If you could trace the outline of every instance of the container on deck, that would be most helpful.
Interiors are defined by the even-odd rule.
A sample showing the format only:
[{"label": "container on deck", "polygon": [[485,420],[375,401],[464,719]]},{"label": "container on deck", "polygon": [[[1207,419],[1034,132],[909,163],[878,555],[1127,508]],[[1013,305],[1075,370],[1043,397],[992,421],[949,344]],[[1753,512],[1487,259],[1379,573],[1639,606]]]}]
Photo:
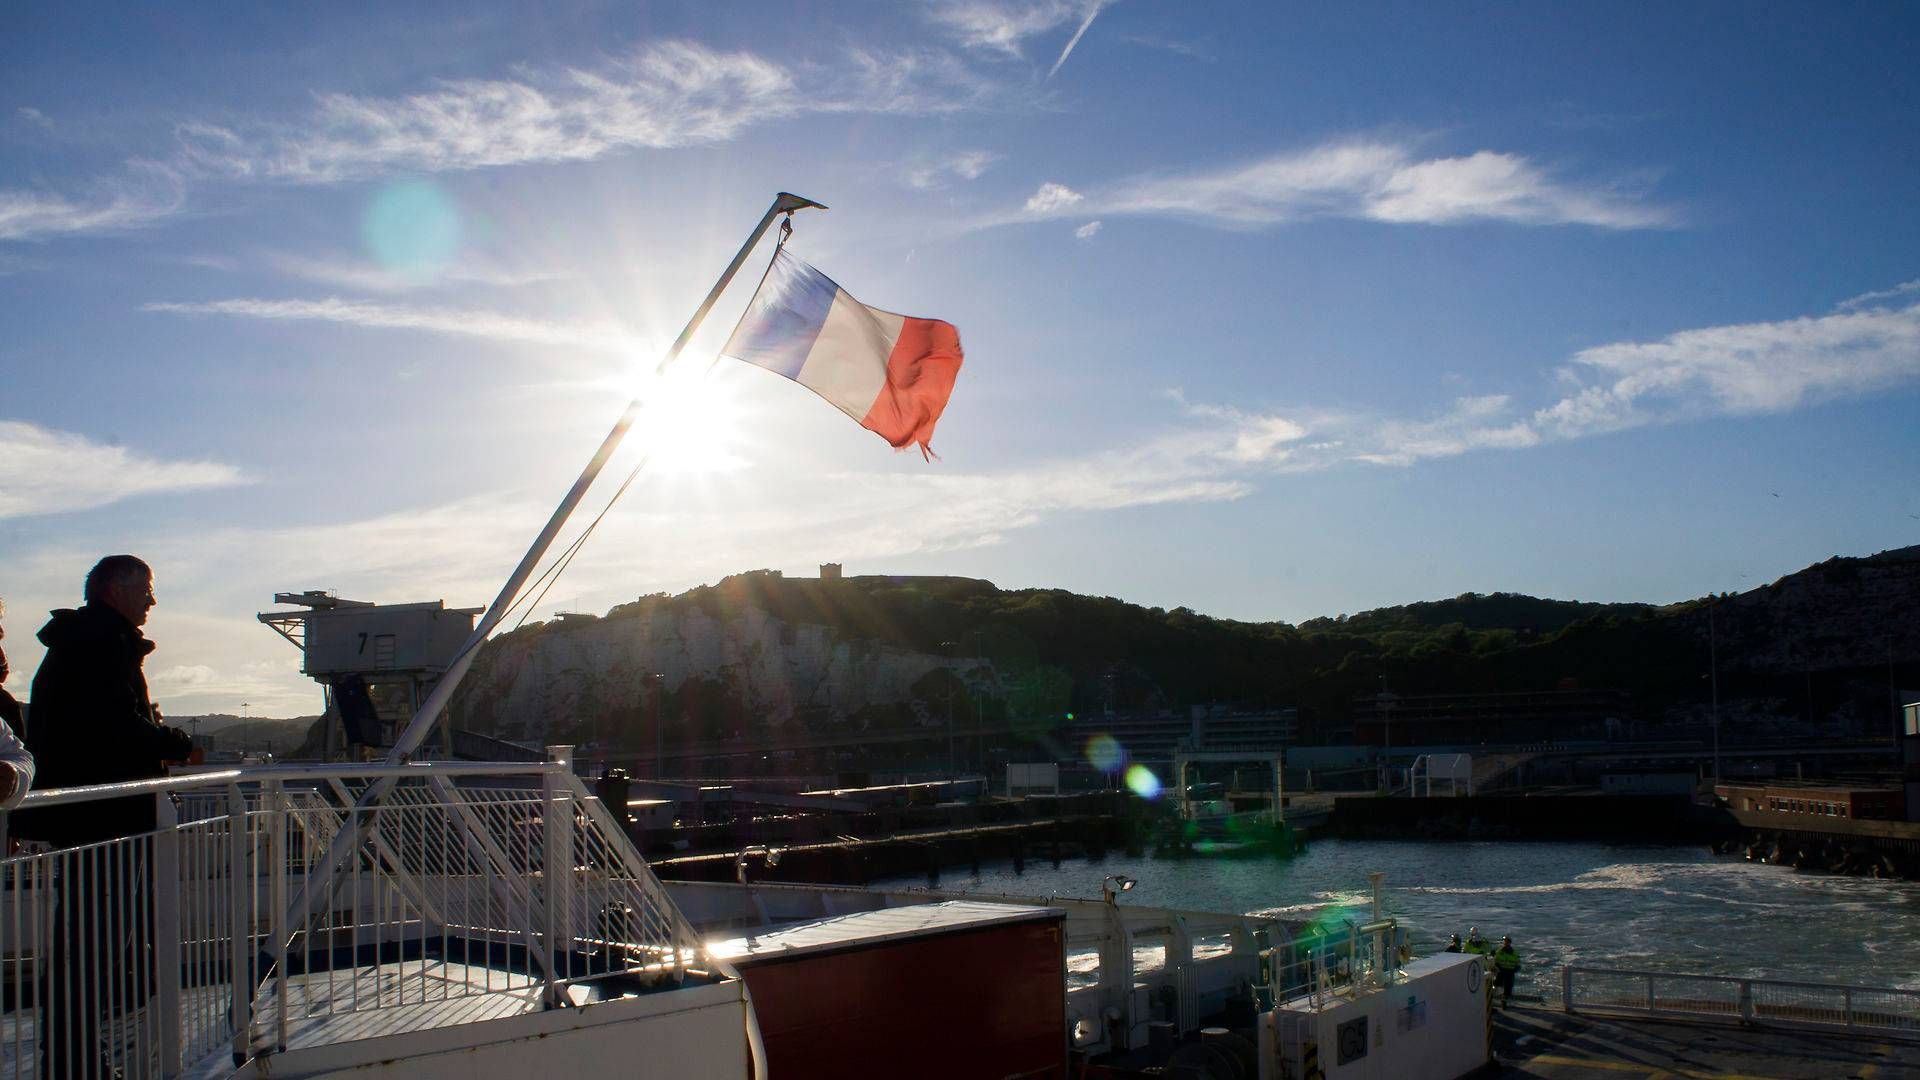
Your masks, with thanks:
[{"label": "container on deck", "polygon": [[950,901],[845,914],[713,944],[712,952],[733,962],[749,987],[766,1049],[770,1074],[780,1080],[842,1080],[847,1077],[912,1076],[928,1080],[1015,1076],[1066,1078],[1064,911],[1057,908]]}]

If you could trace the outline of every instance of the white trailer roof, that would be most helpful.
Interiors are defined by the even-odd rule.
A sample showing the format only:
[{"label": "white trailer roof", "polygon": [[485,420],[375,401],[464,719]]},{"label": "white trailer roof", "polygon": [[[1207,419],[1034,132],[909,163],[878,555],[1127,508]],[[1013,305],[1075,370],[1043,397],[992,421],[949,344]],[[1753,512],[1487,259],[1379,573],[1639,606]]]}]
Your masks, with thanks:
[{"label": "white trailer roof", "polygon": [[771,929],[766,932],[709,943],[709,951],[722,958],[750,964],[756,960],[796,956],[1022,922],[1061,919],[1066,915],[1065,909],[969,901],[946,901],[850,913]]}]

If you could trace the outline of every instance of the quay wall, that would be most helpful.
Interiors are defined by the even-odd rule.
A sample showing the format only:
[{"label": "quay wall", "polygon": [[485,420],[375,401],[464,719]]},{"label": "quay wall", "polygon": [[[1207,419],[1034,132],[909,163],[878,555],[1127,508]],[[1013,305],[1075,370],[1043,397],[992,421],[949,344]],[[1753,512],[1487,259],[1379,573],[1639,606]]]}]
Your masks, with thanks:
[{"label": "quay wall", "polygon": [[[969,826],[935,832],[860,839],[853,837],[781,848],[778,862],[770,865],[766,853],[755,847],[746,857],[746,877],[751,881],[834,884],[864,886],[875,880],[925,874],[929,885],[937,885],[944,870],[959,867],[977,872],[982,863],[1011,863],[1018,871],[1029,861],[1057,866],[1065,859],[1102,857],[1110,850],[1120,851],[1127,843],[1121,821],[1109,815]],[[650,866],[661,879],[675,881],[735,881],[738,865],[733,851],[649,859]]]},{"label": "quay wall", "polygon": [[1842,874],[1920,880],[1920,822],[1844,819],[1771,811],[1722,810],[1713,850],[1729,854],[1744,854],[1749,860]]},{"label": "quay wall", "polygon": [[1498,840],[1599,840],[1621,842],[1688,844],[1706,842],[1713,837],[1713,821],[1682,795],[1574,796],[1478,796],[1419,798],[1355,797],[1336,798],[1324,833],[1345,839]]},{"label": "quay wall", "polygon": [[865,841],[906,834],[1072,819],[1109,818],[1130,823],[1138,818],[1137,808],[1110,792],[1058,797],[878,808],[862,812],[769,812],[706,824],[684,823],[670,829],[630,828],[631,838],[650,859],[681,854],[730,853],[756,843],[779,847],[827,843],[852,837]]}]

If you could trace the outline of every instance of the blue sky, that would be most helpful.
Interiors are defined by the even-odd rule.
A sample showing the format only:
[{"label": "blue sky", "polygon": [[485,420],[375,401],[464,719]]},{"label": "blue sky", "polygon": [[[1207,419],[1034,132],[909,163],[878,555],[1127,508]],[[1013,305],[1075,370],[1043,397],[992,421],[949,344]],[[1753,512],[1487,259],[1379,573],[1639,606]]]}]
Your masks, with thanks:
[{"label": "blue sky", "polygon": [[[358,599],[484,604],[632,393],[652,403],[613,477],[652,445],[650,467],[539,610],[590,609],[756,567],[969,575],[1247,619],[1300,619],[1476,590],[1654,603],[1761,584],[1812,561],[1920,541],[1920,127],[1920,13],[1900,5],[1277,5],[932,1],[896,4],[392,5],[8,8],[0,22],[0,571],[18,693],[39,659],[31,633],[101,553],[136,551],[158,571],[150,677],[163,708],[287,714],[318,708],[291,649],[252,619],[276,590],[327,588]],[[752,290],[737,284],[667,381],[644,376],[775,192],[785,188],[834,207],[799,219],[794,250],[870,305],[956,322],[969,356],[929,462],[890,449],[797,385],[713,356]]]}]

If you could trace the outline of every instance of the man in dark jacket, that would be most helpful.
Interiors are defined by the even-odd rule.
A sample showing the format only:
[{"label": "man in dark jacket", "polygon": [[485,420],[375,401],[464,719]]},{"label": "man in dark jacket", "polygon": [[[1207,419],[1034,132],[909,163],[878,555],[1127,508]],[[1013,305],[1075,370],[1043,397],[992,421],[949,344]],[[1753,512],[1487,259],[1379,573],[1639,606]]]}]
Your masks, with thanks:
[{"label": "man in dark jacket", "polygon": [[[38,788],[103,784],[165,776],[167,763],[187,761],[193,749],[187,733],[161,724],[141,667],[154,646],[139,630],[155,603],[152,572],[146,563],[128,554],[103,558],[86,577],[84,607],[56,610],[37,636],[48,649],[32,683],[26,741],[36,760]],[[31,834],[63,848],[149,832],[155,827],[153,796],[135,796],[36,811]]]},{"label": "man in dark jacket", "polygon": [[[136,928],[152,925],[147,869],[138,846],[81,847],[152,831],[156,826],[155,795],[141,795],[32,810],[30,835],[67,849],[52,859],[56,906],[53,940],[41,972],[39,1000],[54,1005],[40,1009],[40,1075],[44,1078],[115,1075],[112,1053],[103,1039],[116,1011],[137,1009],[153,991],[153,959]],[[139,632],[155,602],[151,568],[131,555],[102,558],[86,578],[83,608],[57,610],[38,636],[48,650],[32,682],[26,738],[36,757],[41,788],[104,784],[165,776],[167,763],[188,760],[194,751],[186,733],[163,725],[151,701],[141,665],[154,646]]]}]

